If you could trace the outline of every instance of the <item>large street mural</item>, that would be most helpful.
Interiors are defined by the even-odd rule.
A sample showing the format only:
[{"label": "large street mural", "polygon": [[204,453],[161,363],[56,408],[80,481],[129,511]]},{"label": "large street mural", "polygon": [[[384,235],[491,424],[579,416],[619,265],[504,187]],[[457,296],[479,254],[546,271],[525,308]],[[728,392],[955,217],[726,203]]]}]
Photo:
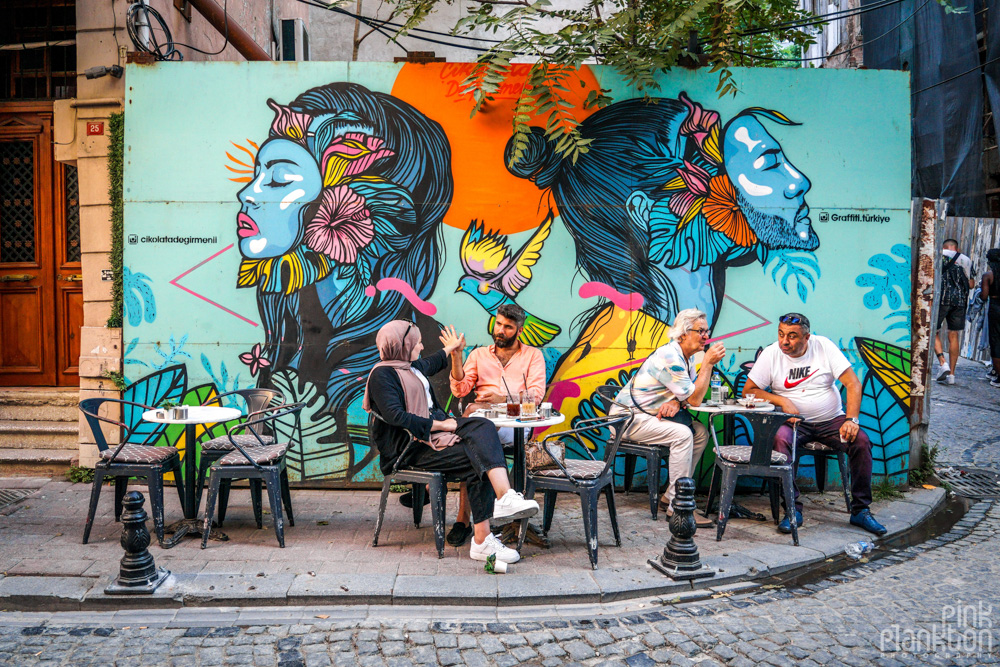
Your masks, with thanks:
[{"label": "large street mural", "polygon": [[[567,80],[589,150],[574,162],[559,156],[545,138],[544,119],[535,119],[526,149],[515,153],[509,120],[518,81],[506,86],[484,112],[472,118],[459,84],[472,65],[197,63],[131,69],[126,124],[125,372],[132,385],[125,397],[153,405],[168,399],[192,404],[237,388],[274,387],[306,405],[300,428],[286,427],[293,444],[288,463],[294,478],[362,485],[380,480],[360,403],[366,376],[378,357],[373,340],[380,326],[397,317],[416,320],[429,350],[435,349],[439,326],[455,323],[472,347],[486,344],[498,306],[516,301],[530,314],[522,341],[542,348],[548,364],[548,400],[573,419],[595,415],[594,390],[603,383],[621,383],[663,342],[676,311],[693,306],[708,313],[713,337],[726,343],[725,379],[738,394],[757,353],[775,338],[777,316],[792,309],[809,314],[815,331],[840,343],[864,383],[862,423],[875,445],[875,473],[903,481],[908,454],[909,308],[909,135],[907,78],[895,72],[739,70],[740,94],[719,99],[710,72],[665,74],[655,98],[629,89],[609,69],[585,67]],[[601,110],[582,109],[589,90],[609,88],[619,101]],[[185,435],[167,430],[161,443],[176,445]],[[594,432],[584,443],[600,453],[602,436]],[[436,389],[449,395],[443,373]]]}]

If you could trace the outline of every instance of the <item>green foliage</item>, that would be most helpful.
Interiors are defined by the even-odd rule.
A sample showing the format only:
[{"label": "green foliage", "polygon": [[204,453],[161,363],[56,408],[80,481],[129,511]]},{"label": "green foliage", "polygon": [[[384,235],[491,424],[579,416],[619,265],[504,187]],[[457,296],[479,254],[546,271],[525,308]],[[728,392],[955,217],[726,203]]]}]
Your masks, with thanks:
[{"label": "green foliage", "polygon": [[[472,0],[465,16],[455,23],[453,35],[490,35],[503,40],[481,56],[464,84],[464,91],[471,95],[473,115],[485,109],[512,75],[511,60],[533,63],[516,102],[513,117],[512,160],[524,154],[530,131],[528,123],[544,122],[545,134],[559,154],[574,161],[588,150],[588,142],[579,132],[568,95],[571,71],[594,62],[615,68],[630,88],[650,97],[659,89],[655,75],[677,66],[707,66],[719,76],[717,92],[722,96],[739,91],[732,66],[788,66],[781,62],[756,59],[752,56],[783,58],[814,42],[813,28],[797,29],[785,24],[814,16],[798,8],[796,0],[589,0],[581,6],[565,10],[549,0]],[[431,12],[455,0],[396,0],[391,14],[404,20],[400,36],[421,24]],[[600,109],[613,101],[609,90],[590,91],[584,107]]]},{"label": "green foliage", "polygon": [[172,408],[179,406],[183,404],[170,399],[165,399],[160,403],[159,407],[168,410]]},{"label": "green foliage", "polygon": [[410,486],[406,484],[394,484],[390,486],[390,493],[404,493],[410,490]]},{"label": "green foliage", "polygon": [[903,494],[888,476],[881,476],[874,480],[873,479],[872,490],[873,499],[877,501],[888,500],[893,500],[903,498]]},{"label": "green foliage", "polygon": [[920,458],[921,462],[919,466],[909,471],[909,483],[914,486],[918,486],[927,483],[935,477],[935,468],[939,455],[939,446],[936,444],[929,449],[926,443],[922,445]]},{"label": "green foliage", "polygon": [[94,478],[95,473],[94,469],[80,466],[70,466],[70,467],[65,474],[67,480],[72,483],[92,483]]},{"label": "green foliage", "polygon": [[122,373],[109,370],[110,369],[105,369],[102,373],[102,377],[103,377],[112,381],[119,392],[123,392],[128,386],[128,382]]},{"label": "green foliage", "polygon": [[124,153],[124,112],[110,115],[108,124],[109,136],[108,170],[109,174],[109,196],[111,211],[111,243],[110,264],[113,275],[112,292],[112,310],[107,322],[107,328],[121,328],[123,319],[123,230],[124,226],[123,175]]}]

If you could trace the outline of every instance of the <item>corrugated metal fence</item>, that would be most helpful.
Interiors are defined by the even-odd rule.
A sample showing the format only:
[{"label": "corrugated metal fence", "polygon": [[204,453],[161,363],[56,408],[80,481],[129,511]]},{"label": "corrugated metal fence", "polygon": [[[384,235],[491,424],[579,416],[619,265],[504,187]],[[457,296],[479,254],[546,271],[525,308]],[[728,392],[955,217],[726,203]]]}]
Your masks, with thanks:
[{"label": "corrugated metal fence", "polygon": [[[986,267],[986,250],[1000,246],[1000,218],[946,217],[942,234],[939,239],[938,247],[946,239],[953,238],[957,240],[961,251],[969,256],[973,262],[977,287]],[[962,356],[975,360],[984,361],[988,359],[988,352],[977,345],[981,338],[985,320],[982,313],[967,324],[962,341]]]}]

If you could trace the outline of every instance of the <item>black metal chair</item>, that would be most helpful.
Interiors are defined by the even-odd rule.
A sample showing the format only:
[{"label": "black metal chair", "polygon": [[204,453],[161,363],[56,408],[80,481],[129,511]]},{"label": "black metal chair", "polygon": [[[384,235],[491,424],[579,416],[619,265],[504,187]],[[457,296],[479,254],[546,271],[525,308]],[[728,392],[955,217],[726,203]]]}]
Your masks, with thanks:
[{"label": "black metal chair", "polygon": [[[456,480],[449,480],[446,475],[440,472],[424,470],[408,467],[400,467],[400,463],[415,441],[410,433],[411,441],[397,459],[390,474],[384,477],[377,518],[374,530],[372,546],[377,547],[389,495],[392,484],[405,482],[411,485],[413,503],[412,507],[414,527],[419,529],[423,513],[425,487],[429,487],[430,503],[436,548],[439,558],[444,558],[447,482]],[[372,410],[368,419],[369,442],[373,443],[371,426],[374,419],[383,419]]]},{"label": "black metal chair", "polygon": [[[711,507],[721,488],[717,528],[717,541],[721,541],[729,516],[739,476],[753,476],[763,478],[776,478],[780,481],[791,526],[793,542],[797,547],[799,543],[797,528],[792,512],[794,508],[794,481],[795,439],[793,435],[792,454],[791,458],[773,450],[774,438],[780,428],[790,419],[802,417],[798,415],[775,412],[758,412],[724,413],[726,442],[733,430],[733,417],[743,419],[752,430],[752,445],[719,445],[714,434],[714,429],[710,429],[715,445],[716,460],[706,508]],[[771,506],[773,518],[778,524],[777,494],[771,493]],[[706,509],[705,517],[710,511]]]},{"label": "black metal chair", "polygon": [[[205,401],[202,405],[224,407],[223,399],[233,396],[237,397],[244,404],[246,414],[252,414],[269,407],[276,407],[285,404],[285,398],[281,392],[276,390],[255,388],[236,390],[217,395]],[[211,439],[201,444],[197,481],[195,507],[200,506],[205,480],[209,469],[214,462],[234,450],[230,437],[226,434]],[[250,447],[274,444],[275,437],[265,422],[248,433],[243,433],[233,436],[243,447]],[[220,491],[222,498],[228,498],[229,480],[223,480],[223,487]],[[300,416],[296,413],[296,420]]]},{"label": "black metal chair", "polygon": [[[654,521],[658,519],[659,495],[660,497],[659,482],[664,460],[669,460],[670,451],[668,446],[641,442],[623,438],[619,446],[618,453],[624,456],[624,480],[623,484],[626,495],[630,492],[634,475],[637,458],[642,457],[646,460],[647,468],[647,484],[651,515]],[[604,398],[613,402],[622,387],[615,385],[604,385],[596,389]],[[615,403],[626,409],[631,408],[619,403]]]},{"label": "black metal chair", "polygon": [[[148,443],[156,441],[165,429],[165,424],[153,424],[143,439],[136,432],[138,425],[130,430],[123,421],[101,414],[102,405],[117,404],[121,410],[149,410],[154,408],[139,403],[111,398],[91,398],[80,401],[79,408],[85,416],[99,450],[101,458],[96,464],[88,513],[82,543],[88,543],[102,487],[106,478],[113,477],[115,484],[115,520],[119,522],[123,509],[123,501],[130,477],[145,477],[149,496],[155,534],[161,546],[164,537],[163,476],[169,472],[175,473],[177,492],[183,508],[185,498],[183,486],[180,482],[181,460],[178,451],[173,447],[157,447]],[[101,421],[119,427],[120,443],[112,450],[101,427]],[[137,422],[150,428],[151,422]]]},{"label": "black metal chair", "polygon": [[798,450],[794,468],[796,477],[800,460],[804,456],[809,456],[813,458],[816,475],[816,487],[821,493],[825,491],[827,472],[827,460],[832,457],[837,459],[843,487],[843,491],[847,512],[851,513],[851,494],[850,490],[851,482],[850,472],[846,453],[838,451],[818,442],[808,442],[802,444]]},{"label": "black metal chair", "polygon": [[[284,456],[291,443],[279,443],[265,444],[258,433],[264,422],[273,422],[291,415],[295,416],[305,406],[304,402],[268,407],[249,415],[245,421],[230,428],[228,434],[233,450],[215,461],[210,468],[209,492],[206,504],[205,523],[202,535],[202,549],[206,548],[217,500],[219,501],[218,522],[220,528],[224,520],[228,502],[228,493],[224,496],[219,490],[224,481],[226,485],[234,479],[245,479],[249,480],[254,517],[258,529],[262,528],[261,484],[266,485],[275,532],[280,547],[284,548],[284,518],[282,512],[282,503],[287,513],[289,526],[295,526]],[[257,439],[257,446],[245,447],[236,438],[241,432],[247,432]]]},{"label": "black metal chair", "polygon": [[[600,495],[605,494],[616,546],[621,546],[614,496],[614,464],[624,433],[632,422],[633,416],[631,410],[602,417],[576,421],[575,428],[546,435],[541,441],[549,452],[548,443],[554,440],[569,439],[577,443],[580,450],[586,453],[589,459],[566,459],[564,464],[556,460],[557,468],[538,471],[528,471],[524,498],[533,499],[536,490],[544,491],[543,533],[547,534],[551,526],[558,492],[568,492],[578,494],[581,501],[585,536],[592,568],[597,570],[598,554],[597,527],[597,508]],[[603,461],[597,460],[580,440],[578,434],[585,431],[601,430],[606,427],[610,429],[610,436],[606,447]],[[520,551],[527,533],[528,521],[522,520],[516,548]],[[615,402],[600,392],[598,396],[607,404],[606,411],[610,412]]]}]

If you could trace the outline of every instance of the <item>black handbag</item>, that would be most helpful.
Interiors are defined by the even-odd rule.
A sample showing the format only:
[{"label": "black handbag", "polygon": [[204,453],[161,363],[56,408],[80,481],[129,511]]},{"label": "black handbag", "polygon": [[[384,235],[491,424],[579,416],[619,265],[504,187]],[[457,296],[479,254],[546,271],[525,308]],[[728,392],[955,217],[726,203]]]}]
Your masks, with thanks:
[{"label": "black handbag", "polygon": [[[681,406],[673,417],[665,417],[664,419],[686,426],[689,429],[693,429],[693,418],[689,412]],[[641,406],[634,395],[633,386],[630,380],[629,385],[630,399],[636,407],[642,412],[650,416],[657,417],[656,413],[650,413]]]}]

